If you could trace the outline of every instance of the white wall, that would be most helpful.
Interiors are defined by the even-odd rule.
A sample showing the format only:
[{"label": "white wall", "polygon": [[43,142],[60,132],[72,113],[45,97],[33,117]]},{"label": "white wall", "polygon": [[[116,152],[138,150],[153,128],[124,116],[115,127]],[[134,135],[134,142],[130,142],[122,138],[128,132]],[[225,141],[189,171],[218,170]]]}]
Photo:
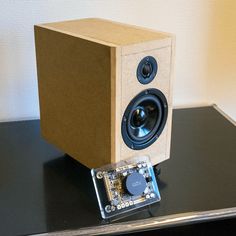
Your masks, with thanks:
[{"label": "white wall", "polygon": [[[177,37],[176,60],[176,79],[174,85],[174,106],[187,106],[207,104],[212,101],[209,96],[208,75],[209,77],[208,64],[209,57],[206,54],[209,47],[209,29],[210,23],[209,18],[212,14],[212,5],[215,1],[203,0],[116,0],[46,0],[2,0],[0,4],[0,120],[13,120],[35,118],[39,117],[37,85],[34,46],[33,25],[38,23],[64,20],[88,17],[101,17],[132,24],[153,28],[159,30],[175,33]],[[232,106],[227,111],[234,116],[230,111]]]},{"label": "white wall", "polygon": [[217,1],[212,4],[211,9],[212,14],[210,19],[209,30],[209,34],[208,65],[207,98],[211,103],[216,103],[219,107],[221,109],[236,121],[236,0],[228,0],[226,1]]}]

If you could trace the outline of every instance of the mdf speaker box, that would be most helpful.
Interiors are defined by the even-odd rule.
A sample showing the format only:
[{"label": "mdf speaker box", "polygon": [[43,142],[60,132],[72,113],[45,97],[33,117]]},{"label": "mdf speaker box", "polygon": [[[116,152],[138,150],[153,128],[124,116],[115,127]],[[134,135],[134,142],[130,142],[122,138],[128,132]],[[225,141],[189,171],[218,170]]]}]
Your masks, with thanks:
[{"label": "mdf speaker box", "polygon": [[105,164],[112,163],[137,155],[149,155],[153,165],[161,162],[169,158],[170,149],[172,114],[172,77],[173,73],[174,37],[170,34],[105,20],[104,19],[85,19],[44,24],[35,26],[35,34],[41,125],[41,132],[44,138],[89,168],[95,168]]}]

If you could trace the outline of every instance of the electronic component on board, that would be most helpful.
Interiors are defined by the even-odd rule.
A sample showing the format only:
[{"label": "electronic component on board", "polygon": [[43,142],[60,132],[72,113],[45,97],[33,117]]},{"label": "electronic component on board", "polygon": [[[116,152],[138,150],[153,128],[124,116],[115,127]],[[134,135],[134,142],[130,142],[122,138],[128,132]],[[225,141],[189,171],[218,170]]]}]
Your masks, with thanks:
[{"label": "electronic component on board", "polygon": [[96,169],[92,169],[91,172],[95,188],[102,217],[104,219],[116,216],[129,211],[160,201],[160,195],[152,165],[150,162],[149,157],[144,156],[142,157],[137,157],[123,161],[118,163],[105,166],[101,168]]}]

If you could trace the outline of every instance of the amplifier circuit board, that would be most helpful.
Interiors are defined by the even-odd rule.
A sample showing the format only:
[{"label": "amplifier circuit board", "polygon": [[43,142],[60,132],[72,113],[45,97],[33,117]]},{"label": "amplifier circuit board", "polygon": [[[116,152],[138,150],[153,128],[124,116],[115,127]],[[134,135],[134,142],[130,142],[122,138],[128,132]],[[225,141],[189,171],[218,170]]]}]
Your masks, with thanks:
[{"label": "amplifier circuit board", "polygon": [[153,168],[147,157],[143,157],[138,159],[136,158],[132,161],[119,163],[119,165],[110,165],[110,169],[109,167],[94,169],[91,171],[96,191],[100,209],[103,218],[109,218],[143,206],[148,205],[155,202],[160,201],[160,196],[157,185],[156,180],[154,173]]}]

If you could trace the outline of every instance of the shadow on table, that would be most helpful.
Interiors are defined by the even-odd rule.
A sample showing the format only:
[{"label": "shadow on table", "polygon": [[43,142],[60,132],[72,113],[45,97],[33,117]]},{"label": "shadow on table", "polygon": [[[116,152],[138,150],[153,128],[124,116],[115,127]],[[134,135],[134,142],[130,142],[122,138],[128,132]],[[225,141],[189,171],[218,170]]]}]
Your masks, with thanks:
[{"label": "shadow on table", "polygon": [[[67,155],[63,155],[63,156],[48,162],[44,166],[44,186],[45,190],[44,192],[47,227],[49,232],[67,229],[74,229],[82,227],[86,227],[96,225],[100,225],[106,223],[121,221],[135,220],[147,218],[152,215],[152,206],[140,209],[140,210],[131,212],[126,215],[122,215],[121,218],[114,219],[111,221],[105,221],[101,219],[96,196],[90,172],[90,169],[84,166]],[[159,185],[161,191],[166,185],[163,181],[159,180]],[[159,203],[155,204],[155,212],[159,207]]]},{"label": "shadow on table", "polygon": [[46,223],[49,231],[78,228],[80,227],[89,226],[101,223],[100,214],[97,203],[96,195],[91,177],[90,170],[67,155],[63,156],[48,162],[44,166],[44,192],[46,216]]}]

